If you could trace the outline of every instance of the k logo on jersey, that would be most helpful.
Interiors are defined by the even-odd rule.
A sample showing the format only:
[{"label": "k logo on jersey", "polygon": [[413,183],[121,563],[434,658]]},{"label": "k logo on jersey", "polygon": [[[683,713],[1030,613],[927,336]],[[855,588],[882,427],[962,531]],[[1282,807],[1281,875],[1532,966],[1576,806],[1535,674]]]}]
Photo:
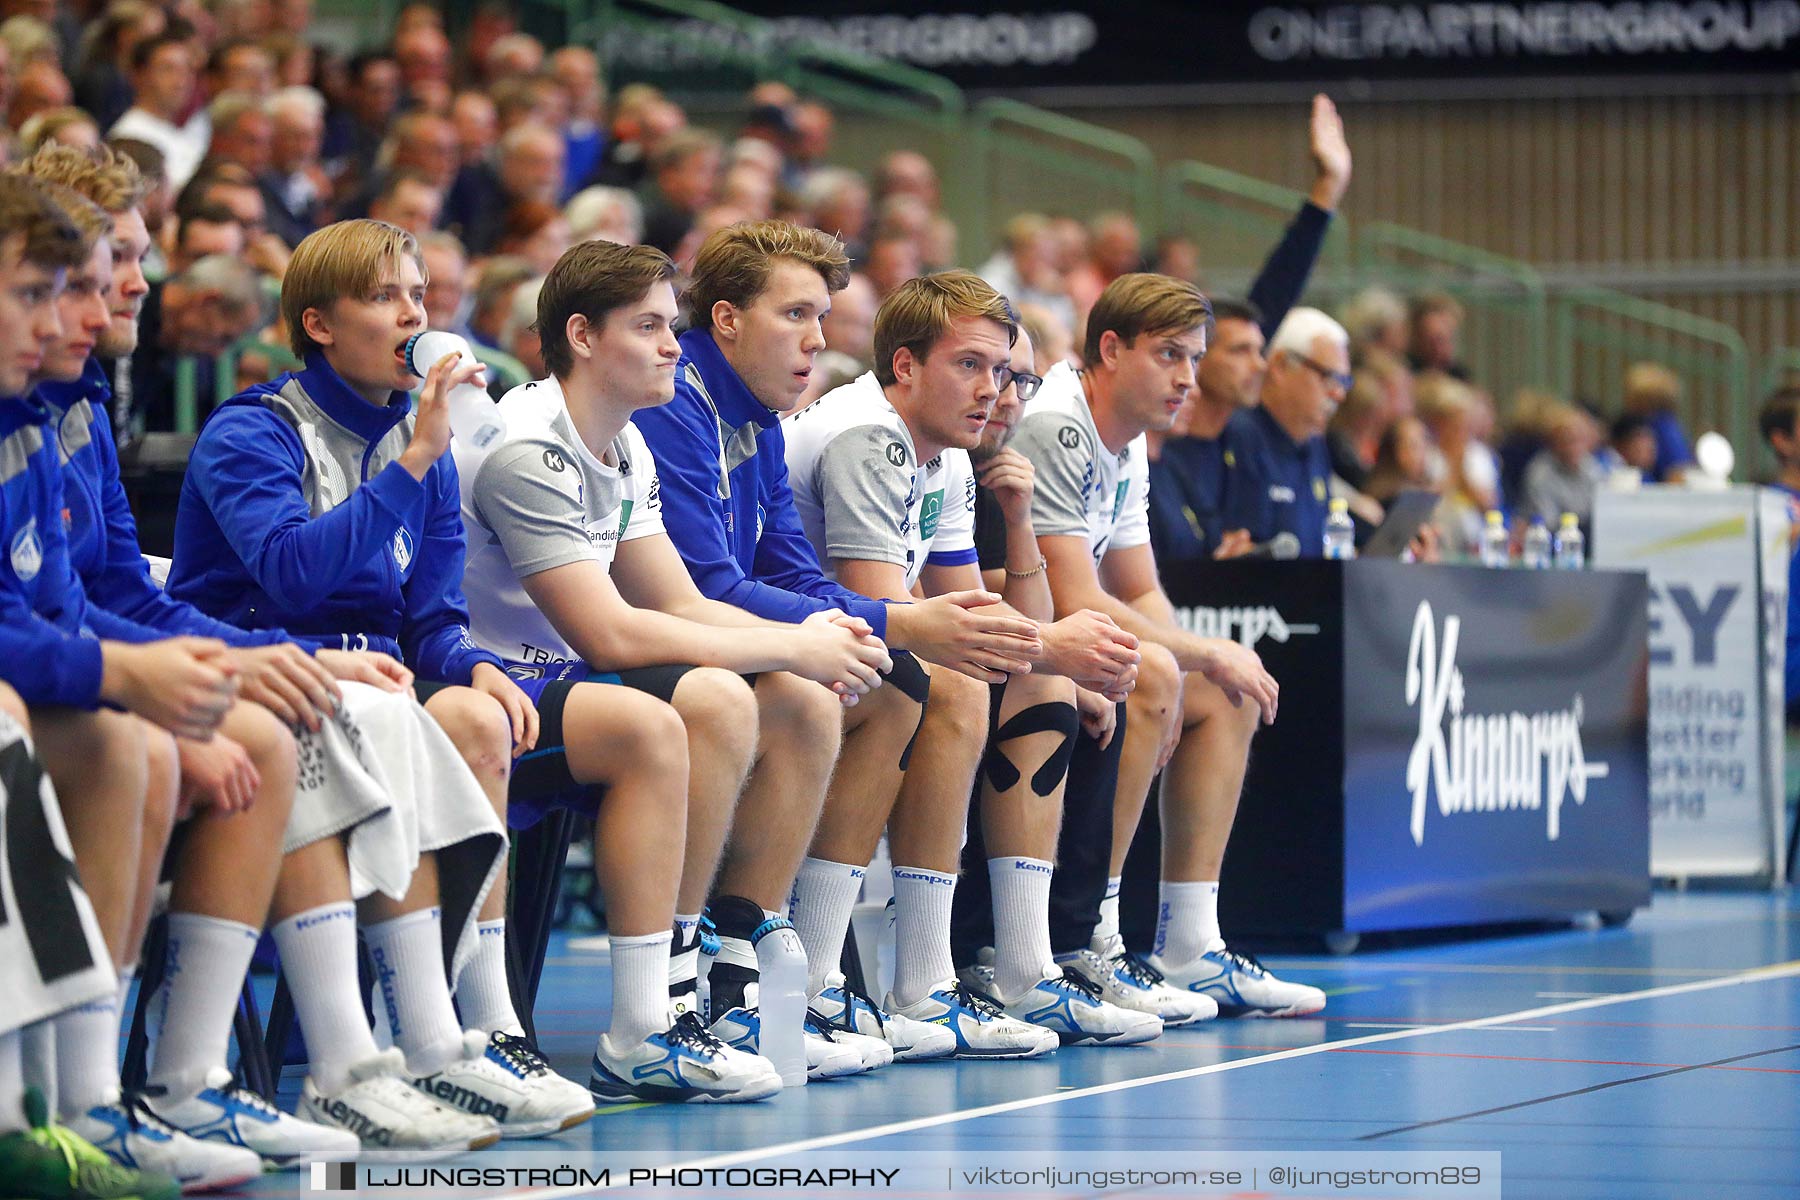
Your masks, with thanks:
[{"label": "k logo on jersey", "polygon": [[544,463],[548,470],[555,473],[562,473],[566,468],[566,461],[557,449],[552,448],[544,450],[543,457]]},{"label": "k logo on jersey", "polygon": [[10,558],[13,571],[21,582],[29,582],[34,579],[41,569],[43,558],[42,546],[36,529],[35,518],[31,518],[16,534],[10,547]]},{"label": "k logo on jersey", "polygon": [[1057,437],[1059,444],[1068,449],[1076,449],[1080,442],[1080,434],[1078,428],[1072,426],[1065,426],[1058,432]]},{"label": "k logo on jersey", "polygon": [[889,463],[897,468],[905,465],[907,456],[904,446],[896,441],[889,443],[884,452],[884,456]]}]

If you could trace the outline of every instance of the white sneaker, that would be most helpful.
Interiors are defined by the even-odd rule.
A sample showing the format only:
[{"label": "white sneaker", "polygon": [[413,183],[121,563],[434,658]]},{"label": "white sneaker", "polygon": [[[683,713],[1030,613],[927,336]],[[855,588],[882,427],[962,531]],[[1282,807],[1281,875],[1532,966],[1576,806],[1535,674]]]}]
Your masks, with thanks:
[{"label": "white sneaker", "polygon": [[1070,955],[1058,956],[1057,963],[1080,974],[1099,989],[1103,1000],[1127,1009],[1154,1014],[1161,1018],[1165,1029],[1187,1026],[1218,1016],[1218,1005],[1209,995],[1172,988],[1157,970],[1125,948],[1121,937],[1116,934],[1110,939],[1094,938],[1089,947]]},{"label": "white sneaker", "polygon": [[[816,1025],[809,1019],[804,1027],[803,1038],[809,1080],[830,1079],[859,1074],[867,1070],[862,1052],[842,1039],[843,1035]],[[754,1054],[759,1051],[761,1018],[759,1008],[739,1006],[729,1010],[712,1022],[710,1031],[729,1046]]]},{"label": "white sneaker", "polygon": [[216,1141],[201,1141],[169,1126],[148,1109],[140,1096],[114,1092],[108,1100],[61,1122],[124,1167],[164,1175],[176,1180],[184,1193],[235,1187],[262,1175],[263,1159],[252,1150]]},{"label": "white sneaker", "polygon": [[277,1168],[289,1166],[308,1156],[343,1158],[356,1156],[361,1144],[355,1134],[291,1117],[246,1088],[242,1088],[228,1069],[217,1067],[208,1073],[205,1087],[193,1097],[173,1102],[155,1098],[148,1100],[156,1115],[170,1126],[195,1139],[248,1149],[258,1154],[267,1165]]},{"label": "white sneaker", "polygon": [[347,1084],[333,1095],[324,1095],[310,1075],[305,1081],[296,1112],[302,1119],[352,1132],[362,1142],[365,1159],[385,1152],[434,1153],[443,1156],[491,1146],[502,1136],[497,1122],[488,1117],[477,1117],[440,1103],[408,1083],[404,1055],[397,1049],[390,1049],[351,1067]]},{"label": "white sneaker", "polygon": [[464,1057],[433,1075],[412,1080],[414,1086],[440,1102],[478,1116],[491,1117],[499,1123],[503,1138],[531,1138],[553,1134],[580,1124],[595,1115],[593,1097],[587,1089],[555,1073],[529,1040],[499,1031],[487,1035],[475,1030],[464,1032]]},{"label": "white sneaker", "polygon": [[883,1040],[890,1048],[893,1061],[913,1062],[944,1058],[955,1054],[956,1038],[947,1028],[882,1011],[867,996],[848,990],[842,973],[832,972],[827,976],[825,988],[814,998],[812,1007],[835,1031],[848,1032]]},{"label": "white sneaker", "polygon": [[1060,1040],[1054,1032],[1008,1016],[993,1001],[976,993],[957,980],[951,978],[913,1005],[899,1007],[891,994],[883,1005],[886,1013],[947,1028],[956,1038],[956,1058],[1034,1058],[1056,1050]]},{"label": "white sneaker", "polygon": [[697,1013],[688,1012],[677,1017],[670,1028],[622,1051],[607,1033],[600,1036],[592,1063],[589,1092],[602,1101],[730,1102],[763,1100],[781,1091],[782,1079],[772,1063],[756,1054],[728,1046],[704,1025]]},{"label": "white sneaker", "polygon": [[1277,1017],[1301,1016],[1321,1011],[1326,1005],[1326,993],[1315,987],[1281,981],[1268,972],[1254,957],[1228,949],[1222,940],[1217,940],[1193,962],[1173,967],[1152,956],[1149,964],[1164,975],[1170,985],[1213,998],[1221,1014],[1228,1016]]},{"label": "white sneaker", "polygon": [[1132,1045],[1153,1040],[1163,1032],[1160,1017],[1103,1001],[1098,988],[1074,971],[1051,967],[1038,982],[1013,999],[996,996],[1005,1014],[1054,1032],[1064,1045]]}]

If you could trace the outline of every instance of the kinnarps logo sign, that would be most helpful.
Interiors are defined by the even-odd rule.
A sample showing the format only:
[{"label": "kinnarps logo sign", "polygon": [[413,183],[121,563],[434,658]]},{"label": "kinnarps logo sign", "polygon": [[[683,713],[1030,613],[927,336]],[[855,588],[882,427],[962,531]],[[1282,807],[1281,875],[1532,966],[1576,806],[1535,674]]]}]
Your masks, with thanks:
[{"label": "kinnarps logo sign", "polygon": [[1418,734],[1408,759],[1406,781],[1412,798],[1410,828],[1414,844],[1423,844],[1428,796],[1435,792],[1439,815],[1449,817],[1472,813],[1545,809],[1546,839],[1553,842],[1560,836],[1560,811],[1567,796],[1583,804],[1589,781],[1609,775],[1609,764],[1586,761],[1581,736],[1583,701],[1578,693],[1566,709],[1525,714],[1464,712],[1470,700],[1467,682],[1456,663],[1461,618],[1447,615],[1440,644],[1431,604],[1420,602],[1411,632],[1405,680],[1405,703],[1418,708]]},{"label": "kinnarps logo sign", "polygon": [[1248,606],[1244,607],[1181,607],[1175,609],[1176,622],[1181,628],[1198,636],[1235,640],[1247,648],[1254,649],[1257,643],[1265,638],[1284,644],[1294,636],[1319,634],[1320,628],[1317,624],[1288,622],[1278,610],[1271,606]]}]

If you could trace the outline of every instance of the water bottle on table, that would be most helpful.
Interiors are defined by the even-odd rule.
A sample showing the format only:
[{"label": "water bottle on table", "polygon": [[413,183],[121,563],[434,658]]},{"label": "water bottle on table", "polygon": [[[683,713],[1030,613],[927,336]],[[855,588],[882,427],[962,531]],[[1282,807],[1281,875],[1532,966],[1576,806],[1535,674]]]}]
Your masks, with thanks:
[{"label": "water bottle on table", "polygon": [[1555,540],[1555,566],[1560,569],[1579,570],[1585,568],[1585,540],[1576,514],[1566,512],[1561,515],[1559,528]]},{"label": "water bottle on table", "polygon": [[1335,498],[1330,501],[1323,531],[1323,557],[1329,560],[1350,560],[1356,557],[1354,541],[1354,527],[1348,512],[1347,499]]},{"label": "water bottle on table", "polygon": [[[465,445],[478,450],[486,450],[504,438],[506,424],[499,408],[484,388],[471,381],[453,388],[448,397],[449,417],[453,436]],[[455,334],[442,331],[428,331],[413,336],[405,345],[406,363],[409,370],[422,379],[439,359],[453,352],[460,354],[465,363],[478,361],[466,340]]]},{"label": "water bottle on table", "polygon": [[1509,534],[1502,514],[1497,510],[1489,510],[1485,516],[1485,522],[1480,539],[1480,560],[1483,566],[1494,568],[1507,568],[1510,564],[1510,549]]},{"label": "water bottle on table", "polygon": [[1548,569],[1552,564],[1552,537],[1544,519],[1540,514],[1532,518],[1523,541],[1521,564],[1527,569]]}]

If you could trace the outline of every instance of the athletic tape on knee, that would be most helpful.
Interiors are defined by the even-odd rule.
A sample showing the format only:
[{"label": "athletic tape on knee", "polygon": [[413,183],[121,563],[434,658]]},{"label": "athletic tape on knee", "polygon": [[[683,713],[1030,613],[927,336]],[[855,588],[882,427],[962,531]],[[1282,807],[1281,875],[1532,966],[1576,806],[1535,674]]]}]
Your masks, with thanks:
[{"label": "athletic tape on knee", "polygon": [[993,733],[983,760],[983,767],[992,786],[999,792],[1008,791],[1018,783],[1022,773],[1000,748],[1003,742],[1044,732],[1057,732],[1063,735],[1062,741],[1031,776],[1032,791],[1039,797],[1049,796],[1066,776],[1080,724],[1077,712],[1072,704],[1051,702],[1034,705],[1015,714]]},{"label": "athletic tape on knee", "polygon": [[900,757],[899,768],[903,772],[908,769],[929,698],[930,676],[916,658],[906,651],[894,652],[892,669],[884,676],[885,686],[894,686],[920,706],[919,720]]}]

